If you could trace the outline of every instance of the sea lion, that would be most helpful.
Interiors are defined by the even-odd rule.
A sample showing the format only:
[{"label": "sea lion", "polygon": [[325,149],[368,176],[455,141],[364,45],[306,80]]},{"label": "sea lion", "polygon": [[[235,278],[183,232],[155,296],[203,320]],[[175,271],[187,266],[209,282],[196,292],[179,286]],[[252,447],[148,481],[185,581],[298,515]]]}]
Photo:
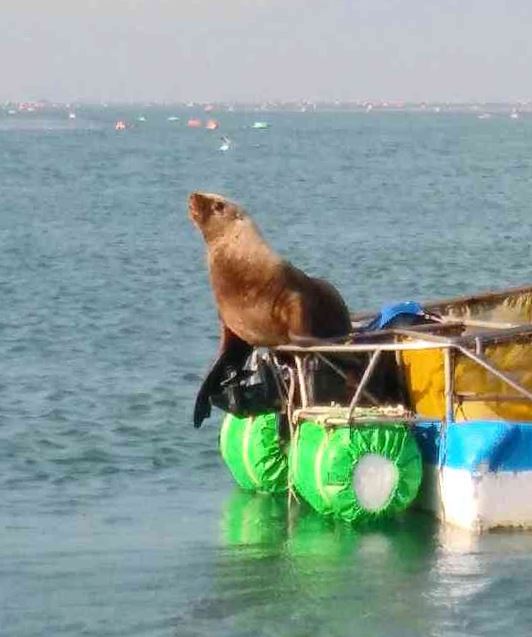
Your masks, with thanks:
[{"label": "sea lion", "polygon": [[217,389],[227,364],[239,368],[255,346],[273,346],[293,342],[302,344],[310,340],[342,336],[350,333],[351,323],[348,308],[337,289],[327,281],[309,276],[275,253],[245,210],[237,204],[217,194],[194,192],[189,197],[189,217],[201,232],[207,247],[207,259],[210,279],[221,322],[221,338],[218,356],[199,390],[194,411],[194,426],[199,427],[204,419],[210,415],[210,395]]}]

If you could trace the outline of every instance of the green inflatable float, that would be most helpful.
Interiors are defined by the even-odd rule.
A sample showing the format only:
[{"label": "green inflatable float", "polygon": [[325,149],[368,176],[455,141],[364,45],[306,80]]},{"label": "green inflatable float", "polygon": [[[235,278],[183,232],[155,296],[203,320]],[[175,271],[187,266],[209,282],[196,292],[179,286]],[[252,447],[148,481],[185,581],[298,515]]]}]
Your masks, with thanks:
[{"label": "green inflatable float", "polygon": [[296,437],[292,442],[289,461],[291,482],[296,491],[318,512],[350,522],[387,517],[406,509],[417,495],[422,476],[422,459],[415,440],[405,424],[376,423],[359,425],[355,427],[339,427],[329,428],[311,421],[305,421],[296,429]]},{"label": "green inflatable float", "polygon": [[274,412],[252,417],[242,418],[228,414],[224,419],[220,434],[220,447],[222,456],[237,483],[245,490],[275,494],[286,492],[290,481],[291,487],[319,513],[351,522],[388,517],[406,509],[416,497],[422,479],[422,459],[416,442],[405,423],[376,422],[350,427],[346,426],[328,427],[314,421],[303,421],[297,428],[288,454],[279,434],[280,416]]},{"label": "green inflatable float", "polygon": [[220,448],[222,456],[237,483],[244,489],[267,493],[280,493],[286,491],[288,487],[288,464],[287,455],[279,435],[279,415],[274,413],[268,413],[253,417],[242,418],[229,414],[224,419],[220,434]]}]

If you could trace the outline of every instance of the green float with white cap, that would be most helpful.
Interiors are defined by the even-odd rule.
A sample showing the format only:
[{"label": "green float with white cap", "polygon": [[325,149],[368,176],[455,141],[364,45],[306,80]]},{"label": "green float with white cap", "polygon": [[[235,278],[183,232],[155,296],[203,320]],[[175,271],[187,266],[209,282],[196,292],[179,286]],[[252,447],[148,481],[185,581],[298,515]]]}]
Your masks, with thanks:
[{"label": "green float with white cap", "polygon": [[290,480],[295,491],[319,513],[351,522],[388,517],[406,509],[416,497],[422,479],[422,460],[416,441],[405,423],[377,422],[352,426],[342,426],[328,427],[318,422],[305,419],[298,427],[291,447],[289,460]]}]

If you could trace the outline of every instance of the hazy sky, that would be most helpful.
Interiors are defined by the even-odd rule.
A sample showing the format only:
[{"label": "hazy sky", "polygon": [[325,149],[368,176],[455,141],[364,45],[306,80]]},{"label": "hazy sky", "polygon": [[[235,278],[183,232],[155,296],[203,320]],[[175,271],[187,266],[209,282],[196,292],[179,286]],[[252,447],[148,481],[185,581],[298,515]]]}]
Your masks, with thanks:
[{"label": "hazy sky", "polygon": [[45,98],[59,100],[176,100],[361,99],[450,100],[455,101],[532,99],[532,0],[101,0],[0,0],[0,99]]}]

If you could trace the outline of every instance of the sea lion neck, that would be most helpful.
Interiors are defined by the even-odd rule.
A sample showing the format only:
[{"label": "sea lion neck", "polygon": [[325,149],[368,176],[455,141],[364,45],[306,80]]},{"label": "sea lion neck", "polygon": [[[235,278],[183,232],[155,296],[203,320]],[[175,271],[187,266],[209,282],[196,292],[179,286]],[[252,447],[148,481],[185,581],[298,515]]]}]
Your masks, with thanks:
[{"label": "sea lion neck", "polygon": [[237,247],[239,254],[244,254],[247,250],[251,250],[255,251],[265,249],[272,253],[272,249],[262,235],[252,219],[246,216],[240,219],[234,220],[222,226],[213,227],[201,229],[209,248],[210,253],[216,251],[218,246],[222,246],[224,251],[229,251]]},{"label": "sea lion neck", "polygon": [[[260,233],[257,227],[250,218],[246,218],[227,228],[225,232],[208,242],[208,263],[211,279],[220,279],[219,286],[225,286],[221,281],[248,281],[257,278],[264,279],[269,277],[269,273],[274,271],[282,262],[281,258],[270,246]],[[257,269],[257,264],[261,265]]]}]

